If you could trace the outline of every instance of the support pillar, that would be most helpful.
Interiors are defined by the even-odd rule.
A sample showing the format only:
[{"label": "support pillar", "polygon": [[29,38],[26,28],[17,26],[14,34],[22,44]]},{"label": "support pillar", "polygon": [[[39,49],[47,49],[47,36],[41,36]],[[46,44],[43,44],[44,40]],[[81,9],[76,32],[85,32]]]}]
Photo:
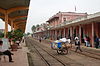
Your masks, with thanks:
[{"label": "support pillar", "polygon": [[81,25],[79,25],[79,35],[80,43],[82,43],[81,34]]},{"label": "support pillar", "polygon": [[57,31],[55,29],[55,41],[57,38]]},{"label": "support pillar", "polygon": [[8,15],[6,10],[5,17],[5,32],[4,37],[7,38],[8,26]]},{"label": "support pillar", "polygon": [[11,20],[11,30],[13,30],[13,20]]},{"label": "support pillar", "polygon": [[70,36],[72,40],[73,32],[72,27],[70,27]]},{"label": "support pillar", "polygon": [[62,37],[66,37],[65,36],[66,29],[64,27],[64,36]]},{"label": "support pillar", "polygon": [[60,28],[59,33],[60,39],[61,37],[61,30]]},{"label": "support pillar", "polygon": [[50,38],[50,29],[48,32],[49,40]]},{"label": "support pillar", "polygon": [[92,21],[92,47],[94,47],[94,23]]},{"label": "support pillar", "polygon": [[17,28],[16,24],[14,22],[13,26],[14,24],[14,30],[18,29]]}]

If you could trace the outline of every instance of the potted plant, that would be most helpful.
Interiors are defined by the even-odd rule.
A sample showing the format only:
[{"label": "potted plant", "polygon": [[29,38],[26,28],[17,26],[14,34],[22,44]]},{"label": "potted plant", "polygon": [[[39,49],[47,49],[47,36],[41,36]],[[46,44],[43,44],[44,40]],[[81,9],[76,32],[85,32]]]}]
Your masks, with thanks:
[{"label": "potted plant", "polygon": [[17,47],[16,41],[18,40],[22,41],[21,40],[23,36],[23,32],[19,29],[9,32],[8,33],[8,38],[11,39],[12,43],[11,45],[10,43],[12,50],[15,50],[13,51],[17,50],[18,46]]}]

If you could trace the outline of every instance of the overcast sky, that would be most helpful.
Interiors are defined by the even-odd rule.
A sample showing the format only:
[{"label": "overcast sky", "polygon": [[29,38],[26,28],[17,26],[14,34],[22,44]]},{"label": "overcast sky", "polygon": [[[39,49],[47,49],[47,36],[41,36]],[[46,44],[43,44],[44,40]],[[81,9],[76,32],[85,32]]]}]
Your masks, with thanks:
[{"label": "overcast sky", "polygon": [[[95,12],[100,12],[100,0],[31,0],[30,4],[30,8],[28,16],[27,24],[26,29],[26,33],[29,32],[31,32],[31,28],[33,24],[34,25],[44,23],[52,16],[60,11],[63,12],[75,12],[75,5],[76,7],[76,12],[81,13],[86,13],[86,12],[90,14],[97,13]],[[0,27],[1,29],[1,25],[0,23]]]}]

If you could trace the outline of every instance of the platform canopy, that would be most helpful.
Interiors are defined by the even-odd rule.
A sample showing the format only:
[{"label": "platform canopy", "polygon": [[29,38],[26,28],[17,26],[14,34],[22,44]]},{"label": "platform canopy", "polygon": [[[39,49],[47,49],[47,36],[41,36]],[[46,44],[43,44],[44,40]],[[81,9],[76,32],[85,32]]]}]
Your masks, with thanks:
[{"label": "platform canopy", "polygon": [[11,27],[11,30],[21,29],[24,33],[25,31],[26,23],[27,19],[29,6],[30,0],[0,0],[0,18],[4,20],[5,24],[5,35],[8,31],[8,23]]}]

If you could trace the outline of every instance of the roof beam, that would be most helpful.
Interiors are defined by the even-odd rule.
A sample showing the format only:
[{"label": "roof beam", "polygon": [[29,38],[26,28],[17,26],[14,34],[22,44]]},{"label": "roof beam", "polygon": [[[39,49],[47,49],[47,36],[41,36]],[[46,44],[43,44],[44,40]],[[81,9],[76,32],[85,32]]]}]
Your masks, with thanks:
[{"label": "roof beam", "polygon": [[25,17],[28,17],[26,15],[24,16],[18,16],[11,18],[9,18],[10,22],[11,20],[16,21],[14,20],[18,19]]},{"label": "roof beam", "polygon": [[14,7],[16,8],[11,8],[7,10],[7,13],[10,14],[12,12],[20,10],[28,10],[30,8],[28,7]]},{"label": "roof beam", "polygon": [[26,15],[24,16],[18,16],[13,18],[12,17],[13,21],[17,19],[23,18],[24,17],[28,17]]},{"label": "roof beam", "polygon": [[19,22],[15,23],[16,25],[20,24],[24,24],[25,23],[26,25],[26,22]]},{"label": "roof beam", "polygon": [[20,20],[22,21],[18,21],[14,22],[15,24],[21,22],[26,22],[26,20]]},{"label": "roof beam", "polygon": [[1,7],[0,9],[0,13],[5,14],[6,12],[6,10],[2,9]]},{"label": "roof beam", "polygon": [[24,28],[26,24],[22,24],[18,25],[15,25],[20,28],[21,27],[22,28],[23,26]]},{"label": "roof beam", "polygon": [[0,16],[1,19],[4,19],[6,17],[4,16]]}]

